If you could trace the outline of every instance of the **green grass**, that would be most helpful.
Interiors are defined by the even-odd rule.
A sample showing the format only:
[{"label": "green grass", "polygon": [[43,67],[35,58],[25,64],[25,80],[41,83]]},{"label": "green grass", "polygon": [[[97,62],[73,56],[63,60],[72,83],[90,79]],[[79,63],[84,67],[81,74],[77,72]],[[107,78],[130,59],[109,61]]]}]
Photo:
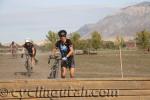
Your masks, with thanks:
[{"label": "green grass", "polygon": [[[99,50],[98,55],[80,55],[76,56],[76,72],[78,77],[112,77],[121,77],[121,73],[120,68],[121,70],[120,63],[120,52],[115,50],[116,51],[100,51]],[[123,68],[124,76],[127,77],[146,77],[150,76],[150,54],[146,54],[140,51],[123,51],[122,54],[123,64]],[[86,76],[85,76],[85,72],[88,75]]]}]

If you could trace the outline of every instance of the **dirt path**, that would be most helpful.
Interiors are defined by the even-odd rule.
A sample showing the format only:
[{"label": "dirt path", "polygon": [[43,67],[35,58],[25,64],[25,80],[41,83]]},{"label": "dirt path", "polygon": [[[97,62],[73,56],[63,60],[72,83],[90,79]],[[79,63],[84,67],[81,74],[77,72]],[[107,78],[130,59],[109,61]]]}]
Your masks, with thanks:
[{"label": "dirt path", "polygon": [[[76,64],[76,72],[75,74],[76,78],[119,78],[121,77],[120,67],[119,60],[119,56],[115,55],[110,57],[109,55],[90,55],[92,56],[86,55],[77,55],[79,56],[75,56]],[[6,55],[0,55],[0,78],[1,80],[20,79],[47,79],[49,74],[49,70],[50,68],[48,65],[48,54],[43,54],[37,55],[37,59],[39,60],[39,63],[35,66],[34,71],[31,76],[32,77],[28,77],[26,74],[26,70],[24,64],[24,59],[23,59],[19,56],[16,58],[15,59],[10,56],[12,55],[8,55],[4,54]],[[142,56],[138,56],[134,57],[131,55],[130,57],[125,55],[123,60],[124,60],[123,64],[124,74],[125,77],[150,77],[150,70],[149,66],[150,64],[149,60],[150,58],[149,54],[147,57],[146,55]],[[69,73],[67,73],[67,78],[69,78]]]}]

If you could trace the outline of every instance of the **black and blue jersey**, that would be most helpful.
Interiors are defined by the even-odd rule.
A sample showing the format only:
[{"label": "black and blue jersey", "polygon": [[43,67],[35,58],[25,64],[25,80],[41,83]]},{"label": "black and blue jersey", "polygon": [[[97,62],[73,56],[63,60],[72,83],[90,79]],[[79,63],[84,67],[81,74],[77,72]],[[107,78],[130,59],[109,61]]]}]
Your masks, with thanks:
[{"label": "black and blue jersey", "polygon": [[[58,48],[59,49],[61,54],[62,58],[67,56],[67,55],[70,51],[70,47],[72,47],[73,46],[71,40],[69,39],[68,38],[64,44],[61,40],[57,41],[55,45],[57,49]],[[61,64],[62,67],[67,67],[72,68],[70,67],[75,67],[74,57],[73,54],[67,58],[67,61],[62,61]]]},{"label": "black and blue jersey", "polygon": [[[66,57],[67,55],[70,51],[70,47],[72,47],[72,43],[70,39],[67,39],[65,43],[64,44],[61,40],[57,41],[55,45],[57,49],[58,48],[59,49],[62,57]],[[72,54],[70,57],[73,56]]]}]

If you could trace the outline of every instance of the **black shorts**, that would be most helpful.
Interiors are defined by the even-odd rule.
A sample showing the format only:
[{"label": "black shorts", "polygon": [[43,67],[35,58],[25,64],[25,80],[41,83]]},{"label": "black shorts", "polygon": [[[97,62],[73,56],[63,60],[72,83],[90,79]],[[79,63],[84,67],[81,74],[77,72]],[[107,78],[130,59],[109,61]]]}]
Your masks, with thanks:
[{"label": "black shorts", "polygon": [[34,56],[33,53],[29,53],[30,57],[35,57],[36,55],[36,50]]},{"label": "black shorts", "polygon": [[62,59],[61,63],[61,67],[65,67],[71,69],[69,68],[74,68],[75,66],[75,64],[74,57],[67,59],[67,61],[63,61]]}]

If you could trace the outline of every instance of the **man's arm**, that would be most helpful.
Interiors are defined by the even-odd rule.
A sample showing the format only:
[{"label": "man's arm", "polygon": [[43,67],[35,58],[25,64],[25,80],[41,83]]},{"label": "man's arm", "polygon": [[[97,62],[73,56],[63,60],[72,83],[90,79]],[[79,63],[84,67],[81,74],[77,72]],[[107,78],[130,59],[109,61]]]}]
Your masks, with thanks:
[{"label": "man's arm", "polygon": [[23,44],[21,54],[21,58],[23,58],[24,53],[25,55],[25,49]]},{"label": "man's arm", "polygon": [[73,46],[70,46],[70,50],[66,57],[68,58],[69,57],[72,55],[73,55],[74,51]]},{"label": "man's arm", "polygon": [[35,54],[35,48],[32,48],[33,54],[34,56]]},{"label": "man's arm", "polygon": [[18,45],[16,43],[15,48],[16,46],[16,50],[18,50]]},{"label": "man's arm", "polygon": [[72,42],[71,41],[71,40],[68,41],[69,45],[69,48],[70,50],[66,57],[68,58],[69,57],[72,55],[73,55],[74,51]]}]

